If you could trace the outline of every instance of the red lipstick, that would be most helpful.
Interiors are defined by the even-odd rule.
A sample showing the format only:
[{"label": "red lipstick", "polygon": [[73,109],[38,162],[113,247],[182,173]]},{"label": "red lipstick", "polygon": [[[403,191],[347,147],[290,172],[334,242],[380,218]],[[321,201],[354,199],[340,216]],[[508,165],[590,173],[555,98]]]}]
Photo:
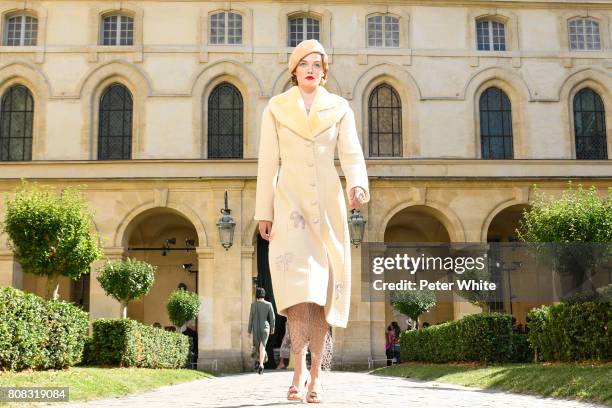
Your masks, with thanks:
[{"label": "red lipstick", "polygon": [[314,76],[306,76],[306,79],[309,80],[313,80],[314,78]]}]

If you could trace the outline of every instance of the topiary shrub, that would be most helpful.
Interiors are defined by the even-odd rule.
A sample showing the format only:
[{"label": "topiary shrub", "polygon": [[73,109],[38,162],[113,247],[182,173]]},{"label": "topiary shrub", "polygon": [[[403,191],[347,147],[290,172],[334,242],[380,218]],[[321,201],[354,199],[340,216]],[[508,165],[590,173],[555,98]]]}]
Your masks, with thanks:
[{"label": "topiary shrub", "polygon": [[200,301],[196,293],[186,291],[182,289],[176,289],[170,296],[166,305],[166,307],[170,320],[178,327],[183,326],[187,321],[196,319],[198,315],[200,306]]},{"label": "topiary shrub", "polygon": [[405,290],[401,291],[394,291],[391,295],[391,303],[394,309],[403,314],[409,317],[416,323],[417,329],[419,325],[418,319],[420,315],[430,310],[436,303],[436,298],[434,292],[430,290]]},{"label": "topiary shrub", "polygon": [[154,282],[154,276],[156,267],[146,262],[130,258],[111,262],[107,262],[102,269],[100,274],[97,278],[100,284],[105,291],[107,295],[111,296],[121,303],[121,312],[123,318],[127,318],[127,311],[128,303],[132,300],[136,300],[145,295],[149,292]]}]

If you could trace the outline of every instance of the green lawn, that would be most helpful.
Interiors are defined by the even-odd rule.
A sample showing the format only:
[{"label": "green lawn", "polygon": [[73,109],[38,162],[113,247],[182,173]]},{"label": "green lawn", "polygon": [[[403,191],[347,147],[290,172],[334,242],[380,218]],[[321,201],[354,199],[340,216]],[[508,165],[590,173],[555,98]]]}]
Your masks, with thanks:
[{"label": "green lawn", "polygon": [[[164,386],[205,378],[212,377],[211,375],[200,371],[183,369],[159,369],[125,368],[74,367],[69,369],[63,370],[12,372],[0,372],[0,387],[15,386],[60,386],[69,387],[69,395],[70,401],[79,401],[95,399],[106,397],[119,396],[140,392]],[[10,405],[23,408],[29,405],[22,403],[14,403]],[[0,402],[0,406],[7,406],[7,403]]]},{"label": "green lawn", "polygon": [[375,370],[372,374],[398,376],[437,381],[484,388],[490,388],[528,394],[533,394],[551,397],[564,398],[592,401],[606,404],[612,406],[612,363],[600,364],[577,363],[573,364],[509,364],[486,366],[482,366],[471,364],[437,364],[406,363]]}]

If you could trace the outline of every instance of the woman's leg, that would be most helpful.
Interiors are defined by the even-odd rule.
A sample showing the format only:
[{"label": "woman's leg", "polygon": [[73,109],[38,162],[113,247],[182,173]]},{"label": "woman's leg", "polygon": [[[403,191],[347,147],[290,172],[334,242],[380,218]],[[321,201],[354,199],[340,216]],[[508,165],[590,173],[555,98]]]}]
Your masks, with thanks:
[{"label": "woman's leg", "polygon": [[309,390],[320,391],[321,389],[320,376],[322,368],[330,369],[331,363],[332,350],[331,345],[331,336],[329,332],[329,325],[326,320],[323,306],[318,305],[313,303],[309,303],[311,319],[311,328],[312,332],[310,341],[311,363],[310,373],[311,377],[311,381],[308,388]]},{"label": "woman's leg", "polygon": [[264,343],[260,341],[259,348],[259,366],[263,368],[265,355],[266,352]]},{"label": "woman's leg", "polygon": [[309,308],[307,303],[302,303],[292,306],[287,309],[287,318],[289,323],[289,327],[291,340],[291,358],[293,358],[294,370],[292,385],[298,389],[302,388],[307,377],[306,360],[306,356],[310,332],[309,323]]}]

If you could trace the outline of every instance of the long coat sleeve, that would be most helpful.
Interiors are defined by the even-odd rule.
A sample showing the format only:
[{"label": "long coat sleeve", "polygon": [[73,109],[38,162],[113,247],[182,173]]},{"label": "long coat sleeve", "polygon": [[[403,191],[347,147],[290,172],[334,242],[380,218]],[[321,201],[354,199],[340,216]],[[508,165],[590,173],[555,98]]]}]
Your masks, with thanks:
[{"label": "long coat sleeve", "polygon": [[273,290],[278,312],[285,317],[287,308],[297,303],[311,302],[324,306],[326,319],[329,324],[346,328],[349,313],[351,284],[351,256],[345,196],[334,161],[334,153],[337,145],[341,168],[346,180],[346,197],[350,194],[351,187],[363,187],[367,202],[370,197],[366,166],[356,130],[354,115],[346,100],[319,87],[309,113],[306,113],[299,89],[295,86],[287,91],[272,98],[263,112],[260,137],[255,219],[273,221],[269,248],[269,262]]}]

